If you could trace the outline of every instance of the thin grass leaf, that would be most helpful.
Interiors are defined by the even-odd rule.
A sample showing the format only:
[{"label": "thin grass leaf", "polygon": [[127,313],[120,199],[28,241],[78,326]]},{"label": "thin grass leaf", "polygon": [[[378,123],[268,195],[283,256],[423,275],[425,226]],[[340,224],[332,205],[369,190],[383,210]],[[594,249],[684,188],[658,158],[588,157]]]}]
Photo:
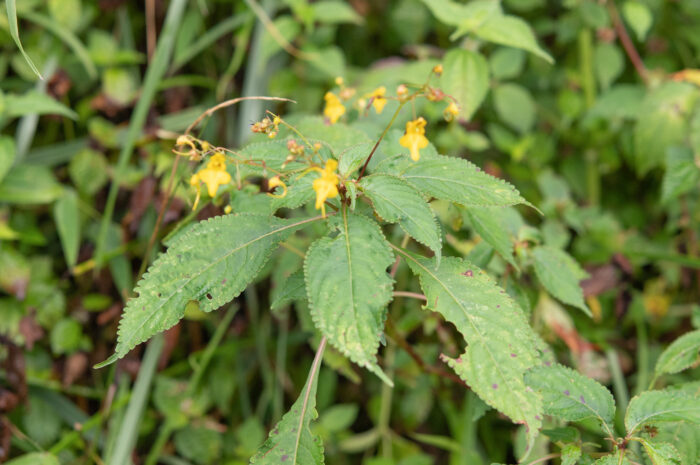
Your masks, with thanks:
[{"label": "thin grass leaf", "polygon": [[6,5],[10,34],[24,58],[35,74],[42,80],[44,79],[33,62],[24,49],[19,36],[17,15],[16,8],[16,0],[6,0]]}]

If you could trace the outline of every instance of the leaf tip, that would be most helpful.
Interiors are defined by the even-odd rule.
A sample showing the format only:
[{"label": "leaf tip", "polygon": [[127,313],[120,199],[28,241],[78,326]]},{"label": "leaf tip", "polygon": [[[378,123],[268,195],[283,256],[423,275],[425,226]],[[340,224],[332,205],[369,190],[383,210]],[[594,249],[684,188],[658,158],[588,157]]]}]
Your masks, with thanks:
[{"label": "leaf tip", "polygon": [[103,368],[112,364],[120,358],[117,352],[110,357],[102,362],[98,363],[93,366],[93,369],[98,369]]}]

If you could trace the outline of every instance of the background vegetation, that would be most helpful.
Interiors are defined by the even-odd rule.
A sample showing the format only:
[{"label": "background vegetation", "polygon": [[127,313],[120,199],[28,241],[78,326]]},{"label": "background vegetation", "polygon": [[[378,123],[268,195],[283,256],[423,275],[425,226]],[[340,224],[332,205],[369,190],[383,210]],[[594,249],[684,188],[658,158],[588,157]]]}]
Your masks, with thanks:
[{"label": "background vegetation", "polygon": [[[190,222],[232,212],[256,211],[258,186],[230,190],[192,211],[195,193],[188,181],[197,165],[175,161],[174,142],[202,112],[229,98],[266,95],[291,99],[296,103],[245,101],[211,115],[196,131],[198,137],[226,148],[251,142],[250,126],[270,109],[292,119],[322,114],[324,95],[339,76],[361,96],[383,85],[391,95],[400,83],[422,82],[437,63],[446,70],[434,83],[461,103],[462,115],[447,123],[441,105],[420,104],[415,110],[428,120],[427,136],[439,152],[468,159],[490,174],[510,181],[542,214],[522,206],[478,214],[435,200],[443,233],[444,255],[466,257],[486,270],[517,300],[559,361],[609,387],[617,404],[618,429],[630,398],[648,388],[697,380],[698,341],[689,346],[689,370],[658,370],[658,356],[674,339],[700,326],[700,198],[700,3],[693,1],[503,0],[503,11],[532,27],[536,40],[514,26],[494,33],[480,27],[479,16],[460,16],[460,3],[441,0],[324,1],[290,0],[148,0],[142,3],[117,0],[7,0],[0,21],[0,347],[0,460],[18,464],[93,463],[246,464],[302,389],[318,342],[303,298],[286,299],[278,292],[301,261],[289,249],[230,305],[208,314],[191,307],[181,323],[109,368],[91,368],[113,354],[118,320],[137,279],[163,248],[162,239]],[[327,350],[318,381],[318,420],[311,429],[323,439],[327,463],[381,465],[514,463],[525,452],[525,431],[479,400],[440,359],[440,353],[456,358],[464,345],[461,335],[438,315],[421,309],[420,300],[396,299],[391,305],[381,362],[395,382],[394,390],[334,352]],[[586,423],[575,431],[549,417],[527,461],[560,463],[564,444],[576,444],[590,453],[580,463],[591,462],[612,446]],[[567,289],[547,272],[549,262],[530,253],[536,243],[569,253],[587,270],[572,268],[583,289]],[[699,463],[700,431],[662,428],[646,432],[673,445],[683,465]],[[346,119],[353,129],[375,140],[394,113],[390,106],[384,113],[349,111]],[[421,291],[403,266],[396,275],[403,289]],[[412,114],[406,112],[394,126],[401,129]]]}]

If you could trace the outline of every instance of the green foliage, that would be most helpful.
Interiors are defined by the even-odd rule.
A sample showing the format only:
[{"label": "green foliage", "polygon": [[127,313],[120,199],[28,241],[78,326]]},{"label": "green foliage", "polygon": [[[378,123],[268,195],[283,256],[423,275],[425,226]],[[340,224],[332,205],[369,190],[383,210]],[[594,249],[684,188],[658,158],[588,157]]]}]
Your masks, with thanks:
[{"label": "green foliage", "polygon": [[675,340],[658,358],[655,368],[656,375],[676,373],[689,368],[694,364],[698,362],[700,355],[700,330],[696,330],[688,333]]},{"label": "green foliage", "polygon": [[445,56],[443,62],[444,70],[441,79],[441,86],[444,91],[456,99],[460,106],[460,117],[466,120],[470,120],[476,111],[480,107],[488,92],[489,86],[489,69],[485,58],[480,54],[468,50],[458,49],[452,49]]},{"label": "green foliage", "polygon": [[567,304],[577,307],[590,316],[591,314],[583,299],[583,292],[578,282],[588,276],[572,258],[562,250],[547,246],[541,246],[533,249],[534,267],[538,278],[545,288],[556,298]]},{"label": "green foliage", "polygon": [[304,271],[309,302],[314,323],[321,333],[328,338],[329,342],[356,363],[367,368],[386,382],[392,384],[378,366],[375,358],[378,348],[386,315],[386,305],[391,300],[392,280],[386,273],[386,269],[393,261],[392,253],[378,225],[372,221],[356,214],[343,212],[342,218],[336,219],[331,227],[339,232],[336,237],[319,239],[308,250],[304,264]]},{"label": "green foliage", "polygon": [[651,391],[645,392],[635,397],[630,402],[625,417],[625,425],[629,435],[637,432],[641,427],[666,422],[674,422],[683,421],[696,424],[700,424],[700,405],[697,401],[696,397],[688,395],[682,392],[667,391]]}]

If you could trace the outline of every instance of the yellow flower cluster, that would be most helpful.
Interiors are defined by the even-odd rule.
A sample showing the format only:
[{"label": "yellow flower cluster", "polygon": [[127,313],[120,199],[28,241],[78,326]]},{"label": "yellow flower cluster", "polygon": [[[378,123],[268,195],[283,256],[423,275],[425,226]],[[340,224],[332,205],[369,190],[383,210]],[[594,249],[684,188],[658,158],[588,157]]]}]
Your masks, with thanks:
[{"label": "yellow flower cluster", "polygon": [[209,196],[214,198],[220,186],[231,182],[231,177],[226,168],[226,160],[223,153],[217,152],[209,160],[205,168],[201,170],[190,178],[190,185],[196,187],[197,193],[193,209],[196,209],[201,195],[201,184],[204,183],[206,185]]}]

